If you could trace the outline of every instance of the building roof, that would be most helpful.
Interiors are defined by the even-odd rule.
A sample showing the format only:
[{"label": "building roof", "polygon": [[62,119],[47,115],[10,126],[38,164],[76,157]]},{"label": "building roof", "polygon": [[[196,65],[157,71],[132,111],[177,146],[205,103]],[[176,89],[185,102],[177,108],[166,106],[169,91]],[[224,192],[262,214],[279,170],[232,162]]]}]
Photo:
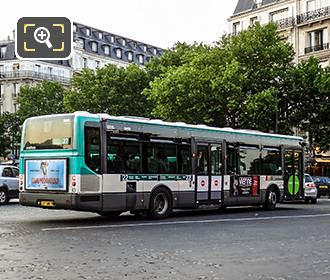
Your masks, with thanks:
[{"label": "building roof", "polygon": [[[91,53],[116,60],[127,63],[134,62],[138,64],[142,64],[139,59],[139,55],[143,56],[146,63],[153,57],[158,57],[162,55],[164,51],[164,49],[145,43],[101,30],[75,22],[73,24],[77,29],[73,32],[75,41],[79,40],[84,40],[83,48],[87,53]],[[15,44],[14,40],[0,41],[0,47],[6,47],[6,51],[4,53],[4,57],[0,57],[0,60],[9,60],[16,59],[15,52]],[[46,61],[51,63],[63,65],[70,67],[69,60],[61,60],[57,61]],[[116,54],[117,49],[122,50],[122,57],[118,58]],[[97,51],[93,51],[92,46],[92,42],[97,42]],[[106,53],[104,46],[110,46],[110,54]],[[132,53],[132,60],[129,59],[129,53]],[[90,34],[88,36],[85,30],[89,30]],[[100,39],[99,34],[103,34]]]},{"label": "building roof", "polygon": [[[258,2],[254,0],[239,0],[235,9],[234,14],[235,15],[252,10],[258,8],[258,7],[256,3]],[[280,1],[278,0],[262,0],[261,2],[261,6],[263,6],[274,3]]]}]

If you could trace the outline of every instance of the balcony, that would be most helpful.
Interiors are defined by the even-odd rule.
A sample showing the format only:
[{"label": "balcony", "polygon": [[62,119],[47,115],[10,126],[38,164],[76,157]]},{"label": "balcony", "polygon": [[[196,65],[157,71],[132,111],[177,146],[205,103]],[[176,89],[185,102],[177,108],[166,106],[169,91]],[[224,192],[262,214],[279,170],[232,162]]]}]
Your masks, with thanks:
[{"label": "balcony", "polygon": [[61,83],[66,85],[70,83],[70,79],[62,76],[55,75],[37,72],[35,71],[23,71],[17,70],[19,71],[10,71],[0,72],[0,81],[3,80],[25,79],[29,79],[41,81],[44,80],[57,81]]},{"label": "balcony", "polygon": [[291,17],[287,18],[276,21],[277,25],[278,25],[278,29],[284,29],[289,28],[295,26],[296,22],[296,21],[295,17]]},{"label": "balcony", "polygon": [[297,17],[297,24],[300,24],[316,20],[326,17],[330,16],[330,6],[322,8],[316,10],[307,12],[299,15]]},{"label": "balcony", "polygon": [[305,48],[305,54],[307,54],[313,52],[324,50],[330,49],[329,48],[329,43],[325,43],[325,44],[318,45],[310,47]]}]

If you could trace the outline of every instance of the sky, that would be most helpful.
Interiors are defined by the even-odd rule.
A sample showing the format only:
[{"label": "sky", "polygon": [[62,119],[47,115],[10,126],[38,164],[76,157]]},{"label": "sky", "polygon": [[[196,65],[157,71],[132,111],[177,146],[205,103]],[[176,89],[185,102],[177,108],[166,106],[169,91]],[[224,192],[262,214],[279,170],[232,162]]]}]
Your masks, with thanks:
[{"label": "sky", "polygon": [[177,41],[190,43],[197,42],[202,42],[210,44],[216,41],[227,31],[228,27],[227,19],[232,15],[237,2],[237,0],[137,0],[96,0],[92,1],[80,0],[59,0],[55,1],[39,0],[32,0],[28,1],[18,0],[12,0],[10,1],[1,1],[0,10],[0,40],[5,39],[10,35],[12,37],[12,31],[15,29],[17,20],[21,17],[46,16],[63,16],[67,17],[71,20],[77,22],[96,28],[163,48],[171,48]]}]

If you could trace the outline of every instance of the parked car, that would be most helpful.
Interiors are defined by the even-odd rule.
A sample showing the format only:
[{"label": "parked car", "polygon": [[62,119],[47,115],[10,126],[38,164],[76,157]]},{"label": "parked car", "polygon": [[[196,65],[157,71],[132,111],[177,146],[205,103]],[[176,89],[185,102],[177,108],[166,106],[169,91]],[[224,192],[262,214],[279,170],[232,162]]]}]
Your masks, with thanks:
[{"label": "parked car", "polygon": [[311,176],[309,174],[305,174],[305,183],[304,187],[305,195],[305,201],[307,204],[310,200],[312,204],[316,204],[317,202],[317,189],[316,185],[313,180]]},{"label": "parked car", "polygon": [[3,205],[8,203],[10,199],[17,198],[18,198],[19,190],[19,171],[17,167],[8,165],[0,165],[0,205]]},{"label": "parked car", "polygon": [[313,177],[314,183],[315,183],[318,190],[318,197],[322,196],[320,195],[329,196],[330,199],[330,178],[326,177],[316,176]]}]

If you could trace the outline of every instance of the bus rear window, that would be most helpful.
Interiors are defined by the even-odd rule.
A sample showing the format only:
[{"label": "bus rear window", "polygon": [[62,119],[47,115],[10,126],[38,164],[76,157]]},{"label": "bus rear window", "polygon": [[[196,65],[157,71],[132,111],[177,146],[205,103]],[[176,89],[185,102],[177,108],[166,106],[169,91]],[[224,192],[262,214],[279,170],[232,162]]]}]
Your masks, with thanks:
[{"label": "bus rear window", "polygon": [[53,116],[55,117],[36,118],[27,120],[25,128],[24,143],[24,149],[27,150],[52,149],[71,149],[73,146],[73,116]]}]

